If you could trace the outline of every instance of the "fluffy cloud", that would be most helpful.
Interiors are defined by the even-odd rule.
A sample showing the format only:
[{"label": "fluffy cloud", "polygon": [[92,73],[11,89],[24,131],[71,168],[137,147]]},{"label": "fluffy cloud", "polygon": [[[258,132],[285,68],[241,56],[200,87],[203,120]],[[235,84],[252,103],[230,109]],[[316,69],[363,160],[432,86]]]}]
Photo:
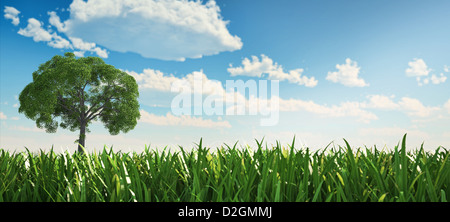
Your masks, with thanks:
[{"label": "fluffy cloud", "polygon": [[[141,89],[151,89],[164,92],[170,92],[173,83],[180,81],[185,82],[192,88],[196,78],[202,78],[202,89],[201,93],[209,95],[221,95],[217,101],[221,102],[229,97],[235,98],[235,104],[229,109],[243,109],[248,110],[250,106],[258,107],[257,113],[264,109],[260,104],[265,104],[271,107],[271,103],[279,104],[279,111],[288,112],[305,111],[327,118],[354,117],[358,122],[368,123],[378,119],[377,115],[371,111],[375,110],[394,111],[399,111],[404,113],[411,117],[426,120],[425,118],[430,118],[442,111],[442,107],[436,106],[425,106],[422,102],[417,99],[404,97],[394,102],[394,96],[376,95],[371,95],[367,96],[368,100],[363,102],[353,101],[342,102],[335,105],[323,105],[310,100],[294,99],[284,99],[277,96],[272,96],[268,99],[263,99],[249,95],[244,95],[239,92],[227,92],[219,81],[209,79],[202,70],[193,72],[183,77],[178,78],[172,75],[168,75],[158,70],[148,69],[144,69],[142,73],[138,73],[131,71],[125,71],[135,78]],[[198,89],[191,88],[191,92],[198,93]],[[445,106],[450,111],[450,100]],[[276,98],[279,103],[274,103]]]},{"label": "fluffy cloud", "polygon": [[66,48],[70,48],[71,46],[70,42],[57,34],[44,29],[41,22],[33,18],[29,18],[31,19],[28,19],[28,25],[24,28],[19,29],[18,34],[28,37],[32,37],[35,42],[41,42],[39,41],[47,42],[48,45],[55,48],[59,48],[61,49]]},{"label": "fluffy cloud", "polygon": [[447,78],[442,72],[439,77],[433,74],[431,77],[431,81],[433,84],[437,84],[444,83],[446,80]]},{"label": "fluffy cloud", "polygon": [[[222,95],[225,91],[220,81],[208,79],[208,77],[203,72],[203,70],[193,72],[188,74],[184,77],[179,78],[174,76],[170,74],[168,75],[158,70],[148,69],[144,69],[142,73],[138,73],[131,71],[125,70],[129,75],[133,76],[141,89],[152,89],[165,92],[170,92],[173,84],[176,82],[182,83],[183,82],[190,86],[191,92],[195,93],[210,94]],[[194,86],[197,78],[201,83],[201,88],[195,88]]]},{"label": "fluffy cloud", "polygon": [[[260,104],[267,104],[266,107],[271,107],[272,102],[277,98],[279,101],[279,111],[284,111],[288,112],[297,111],[305,111],[317,114],[323,117],[356,117],[360,122],[369,123],[370,121],[378,119],[376,115],[364,109],[365,107],[363,103],[353,102],[345,102],[338,105],[328,106],[318,104],[312,101],[307,101],[299,99],[291,99],[287,100],[274,96],[265,100],[253,96],[243,95],[238,92],[225,92],[225,89],[219,81],[208,79],[206,75],[201,71],[191,73],[181,78],[176,77],[172,75],[166,75],[161,71],[150,69],[144,69],[143,73],[138,73],[131,71],[125,71],[135,78],[140,88],[145,89],[150,89],[167,92],[170,92],[173,83],[179,81],[186,81],[192,88],[194,80],[200,76],[202,80],[203,94],[211,94],[225,96],[217,99],[220,101],[230,96],[235,99],[235,105],[229,107],[231,110],[240,108],[249,109],[249,106],[254,105],[258,108],[257,112],[260,112],[264,107]],[[161,117],[155,116],[151,116],[152,121],[163,120],[168,121],[174,118],[168,115]],[[191,89],[193,93],[196,90]]]},{"label": "fluffy cloud", "polygon": [[413,61],[409,62],[408,61],[409,68],[406,69],[405,72],[408,77],[415,77],[428,76],[429,72],[430,74],[431,69],[429,69],[423,59],[419,59],[415,58]]},{"label": "fluffy cloud", "polygon": [[74,37],[69,37],[69,38],[71,41],[74,49],[81,50],[75,52],[75,55],[79,57],[83,57],[85,52],[87,51],[91,52],[95,52],[99,57],[106,58],[108,57],[108,54],[106,50],[99,47],[98,46],[97,48],[95,43],[85,42],[82,39]]},{"label": "fluffy cloud", "polygon": [[234,51],[242,48],[242,43],[239,37],[231,35],[226,27],[228,22],[224,21],[220,13],[220,9],[213,0],[211,0],[204,4],[200,1],[156,0],[147,1],[133,0],[90,0],[86,2],[81,0],[74,0],[70,6],[70,18],[63,22],[59,21],[56,15],[51,14],[51,23],[60,31],[64,31],[68,36],[75,37],[104,46],[111,50],[122,52],[134,52],[148,58],[154,58],[166,60],[175,60],[182,61],[186,58],[200,58],[205,55],[213,55],[225,51]]},{"label": "fluffy cloud", "polygon": [[299,85],[304,85],[307,87],[315,87],[318,82],[314,77],[309,78],[305,76],[302,76],[304,69],[296,69],[285,72],[280,64],[279,65],[267,56],[262,54],[261,56],[261,60],[256,56],[251,56],[252,60],[244,58],[242,62],[242,66],[238,67],[232,67],[232,65],[227,69],[231,76],[235,76],[239,75],[255,77],[261,77],[265,74],[267,74],[267,78],[273,80],[278,80],[282,81],[286,80],[292,83],[295,83]]},{"label": "fluffy cloud", "polygon": [[81,50],[79,51],[75,51],[75,55],[79,57],[84,56],[84,52],[88,51],[91,52],[96,53],[99,57],[106,58],[109,56],[106,50],[98,47],[97,48],[95,43],[88,43],[79,38],[69,37],[70,41],[60,36],[56,32],[52,32],[52,30],[47,30],[43,28],[43,23],[33,17],[28,20],[28,25],[24,28],[19,29],[18,34],[28,37],[32,37],[35,42],[41,42],[39,41],[47,42],[47,45],[54,48],[63,49],[70,49]]},{"label": "fluffy cloud", "polygon": [[52,36],[52,40],[47,43],[50,46],[54,48],[61,48],[59,49],[65,48],[63,49],[71,48],[71,45],[69,41],[65,39],[60,36],[59,36],[55,33],[53,33]]},{"label": "fluffy cloud", "polygon": [[19,20],[18,14],[20,14],[20,11],[13,7],[5,6],[4,12],[4,16],[6,19],[10,19],[12,24],[16,26],[20,23],[20,18]]},{"label": "fluffy cloud", "polygon": [[204,119],[201,117],[196,117],[184,115],[180,116],[175,116],[169,112],[164,116],[160,116],[150,113],[149,113],[144,110],[140,110],[141,115],[140,122],[142,122],[160,126],[189,126],[193,127],[212,128],[231,128],[230,122],[226,121],[214,121],[210,119]]},{"label": "fluffy cloud", "polygon": [[95,48],[96,44],[94,43],[84,42],[82,39],[73,37],[69,37],[72,43],[75,48],[80,50],[83,51],[87,51],[92,49]]},{"label": "fluffy cloud", "polygon": [[349,58],[347,58],[345,64],[337,64],[336,67],[339,70],[336,72],[328,72],[326,79],[335,83],[340,83],[346,86],[353,87],[362,87],[369,86],[369,84],[364,81],[364,79],[358,77],[358,76],[360,72],[360,67],[357,66],[357,62],[353,61]]},{"label": "fluffy cloud", "polygon": [[137,73],[133,71],[124,70],[128,73],[128,74],[134,77],[136,81],[139,86],[139,88],[146,89],[156,89],[154,90],[169,92],[171,88],[171,85],[176,81],[180,79],[172,75],[164,75],[164,73],[158,70],[154,70],[149,68],[150,69],[144,69],[142,73]]},{"label": "fluffy cloud", "polygon": [[2,112],[0,112],[0,120],[6,120],[7,118],[7,116]]},{"label": "fluffy cloud", "polygon": [[26,28],[21,28],[18,32],[18,34],[28,37],[32,37],[35,42],[44,41],[44,42],[48,42],[52,41],[52,35],[46,30],[42,28],[42,26],[41,22],[33,18],[29,18],[31,19],[28,19],[28,24]]},{"label": "fluffy cloud", "polygon": [[[428,68],[428,67],[424,60],[416,58],[411,61],[408,64],[409,67],[405,70],[406,76],[411,77],[416,77],[419,86],[421,86],[425,84],[429,84],[431,80],[432,85],[433,84],[438,84],[443,83],[446,81],[447,77],[442,73],[438,76],[434,74],[431,75],[431,77],[428,77],[432,69]],[[448,72],[449,71],[447,66],[444,66],[444,72]]]},{"label": "fluffy cloud", "polygon": [[[86,51],[97,54],[99,57],[106,58],[108,57],[108,52],[104,49],[97,47],[95,43],[86,42],[79,38],[69,36],[70,41],[67,39],[61,36],[56,32],[52,30],[50,25],[46,30],[44,27],[44,23],[34,18],[29,18],[27,21],[27,26],[19,29],[17,33],[23,36],[27,37],[31,37],[36,42],[46,42],[48,46],[59,49],[73,49],[76,56],[83,57]],[[56,28],[59,32],[63,32],[67,30],[64,24],[60,20],[56,13],[52,11],[53,12],[48,12],[49,17],[49,23]],[[13,25],[19,25],[19,20],[18,15],[20,12],[16,9],[12,7],[5,6],[4,13],[4,17],[12,20]]]},{"label": "fluffy cloud", "polygon": [[56,27],[59,32],[65,32],[66,30],[65,26],[61,21],[58,15],[53,11],[51,11],[47,13],[50,16],[49,21],[49,23],[55,27]]}]

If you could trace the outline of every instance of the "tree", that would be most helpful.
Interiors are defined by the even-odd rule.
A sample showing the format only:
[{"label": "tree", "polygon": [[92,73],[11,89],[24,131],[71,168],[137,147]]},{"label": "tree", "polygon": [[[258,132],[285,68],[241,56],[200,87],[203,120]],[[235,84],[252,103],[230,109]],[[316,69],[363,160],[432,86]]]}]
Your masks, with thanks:
[{"label": "tree", "polygon": [[37,128],[45,128],[47,133],[55,133],[58,126],[73,131],[79,130],[78,151],[83,152],[86,136],[86,132],[90,132],[88,126],[95,120],[100,120],[112,135],[116,135],[121,131],[125,133],[134,128],[140,116],[138,98],[139,97],[138,86],[133,77],[111,65],[106,64],[101,58],[93,57],[75,58],[74,53],[65,53],[64,56],[57,55],[45,63],[40,65],[37,71],[33,72],[33,81],[26,86],[20,94],[19,99],[20,103],[19,112],[24,113],[26,117],[36,121]]}]

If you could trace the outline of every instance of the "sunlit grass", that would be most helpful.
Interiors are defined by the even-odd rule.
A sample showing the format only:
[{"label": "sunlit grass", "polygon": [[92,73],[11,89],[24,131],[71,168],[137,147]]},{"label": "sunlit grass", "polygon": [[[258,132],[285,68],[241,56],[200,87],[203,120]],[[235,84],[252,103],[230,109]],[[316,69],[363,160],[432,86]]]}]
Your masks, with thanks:
[{"label": "sunlit grass", "polygon": [[447,202],[450,194],[450,172],[449,151],[441,147],[432,152],[426,152],[423,148],[407,151],[405,135],[401,144],[390,151],[373,148],[360,148],[352,149],[347,142],[345,147],[327,148],[313,152],[309,148],[296,149],[294,141],[285,147],[278,144],[269,147],[261,141],[256,141],[256,147],[239,147],[226,145],[213,149],[204,147],[201,140],[194,149],[187,151],[181,147],[179,151],[150,149],[146,147],[142,153],[131,152],[125,153],[113,151],[105,147],[102,151],[85,154],[56,153],[52,151],[33,153],[29,151],[12,153],[2,149],[0,153],[0,201],[60,201],[67,202],[94,201],[98,202],[121,201],[129,202],[138,201],[199,201],[204,202],[239,201],[261,201],[340,202],[371,201],[376,202],[397,201],[416,202],[443,201]]}]

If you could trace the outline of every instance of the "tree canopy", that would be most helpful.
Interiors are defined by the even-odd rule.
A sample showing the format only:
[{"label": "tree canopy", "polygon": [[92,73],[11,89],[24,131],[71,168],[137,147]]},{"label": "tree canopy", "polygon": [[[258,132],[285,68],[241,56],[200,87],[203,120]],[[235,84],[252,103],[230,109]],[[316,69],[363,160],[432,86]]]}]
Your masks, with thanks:
[{"label": "tree canopy", "polygon": [[89,130],[89,124],[96,120],[100,120],[112,135],[117,135],[121,131],[125,133],[134,129],[140,116],[138,98],[139,97],[138,86],[134,78],[126,73],[104,62],[100,57],[88,57],[76,58],[73,53],[65,53],[64,56],[56,55],[50,60],[40,65],[37,71],[33,72],[33,81],[26,86],[20,94],[19,99],[20,103],[19,112],[36,122],[37,127],[44,128],[49,133],[55,133],[58,126],[73,131],[80,130],[78,151],[82,151],[85,143],[85,135]]}]

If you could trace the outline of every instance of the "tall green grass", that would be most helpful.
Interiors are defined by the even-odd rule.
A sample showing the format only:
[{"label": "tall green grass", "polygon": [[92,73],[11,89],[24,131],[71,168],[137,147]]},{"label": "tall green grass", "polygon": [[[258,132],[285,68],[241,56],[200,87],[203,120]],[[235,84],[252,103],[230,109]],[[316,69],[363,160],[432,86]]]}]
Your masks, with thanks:
[{"label": "tall green grass", "polygon": [[423,148],[407,151],[404,136],[401,146],[396,146],[393,151],[364,148],[352,149],[347,142],[345,147],[329,147],[314,152],[307,148],[303,149],[295,148],[294,140],[291,145],[284,147],[278,143],[274,146],[263,145],[263,141],[256,141],[257,147],[231,147],[227,145],[214,149],[204,147],[201,142],[192,151],[187,151],[180,147],[180,151],[154,150],[147,148],[141,153],[130,153],[114,152],[110,149],[83,155],[77,154],[46,152],[33,153],[29,151],[11,153],[2,149],[0,153],[0,201],[75,202],[94,201],[99,202],[122,201],[126,202],[141,201],[215,201],[259,201],[344,202],[367,201],[377,202],[396,201],[416,202],[441,201],[447,202],[450,195],[450,172],[449,151],[443,148],[438,148],[432,152],[426,152]]}]

